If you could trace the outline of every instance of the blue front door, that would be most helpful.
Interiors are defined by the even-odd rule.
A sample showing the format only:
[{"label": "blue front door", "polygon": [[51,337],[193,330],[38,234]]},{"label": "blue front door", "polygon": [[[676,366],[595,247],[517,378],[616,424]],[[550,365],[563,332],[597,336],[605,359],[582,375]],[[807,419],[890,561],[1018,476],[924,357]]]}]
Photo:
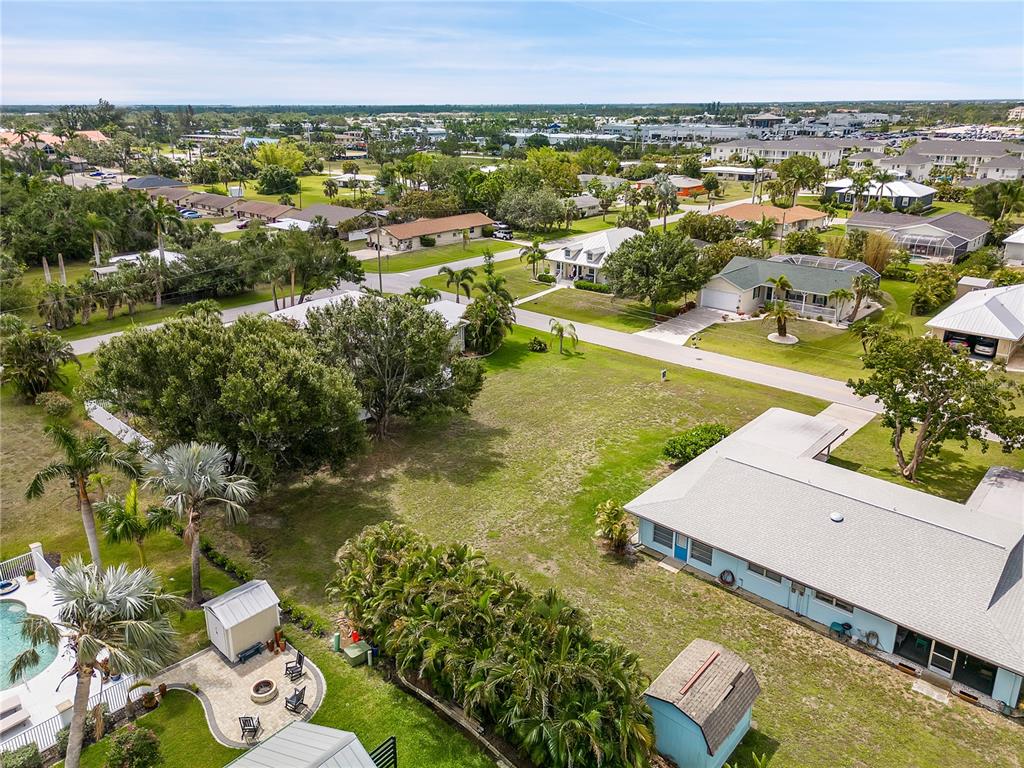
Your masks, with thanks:
[{"label": "blue front door", "polygon": [[687,559],[687,537],[683,536],[682,534],[676,533],[675,538],[674,555],[675,559],[685,562]]}]

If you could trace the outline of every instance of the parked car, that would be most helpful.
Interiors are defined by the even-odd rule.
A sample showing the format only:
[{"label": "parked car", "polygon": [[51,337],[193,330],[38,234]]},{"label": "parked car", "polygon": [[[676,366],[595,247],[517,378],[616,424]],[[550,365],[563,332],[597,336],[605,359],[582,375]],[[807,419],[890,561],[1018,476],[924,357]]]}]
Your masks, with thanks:
[{"label": "parked car", "polygon": [[91,177],[101,177],[105,174],[101,171],[96,170],[88,174]]},{"label": "parked car", "polygon": [[197,219],[201,218],[201,214],[197,211],[193,210],[185,210],[180,214],[183,219]]},{"label": "parked car", "polygon": [[240,230],[247,229],[250,223],[250,219],[243,219],[237,222],[236,228]]},{"label": "parked car", "polygon": [[513,234],[511,230],[495,230],[492,236],[495,239],[509,241],[513,239]]},{"label": "parked car", "polygon": [[955,351],[959,351],[963,350],[970,351],[970,344],[966,337],[962,335],[949,335],[945,341],[946,345]]},{"label": "parked car", "polygon": [[973,349],[975,355],[987,357],[994,357],[997,349],[997,343],[995,340],[985,339],[976,342]]}]

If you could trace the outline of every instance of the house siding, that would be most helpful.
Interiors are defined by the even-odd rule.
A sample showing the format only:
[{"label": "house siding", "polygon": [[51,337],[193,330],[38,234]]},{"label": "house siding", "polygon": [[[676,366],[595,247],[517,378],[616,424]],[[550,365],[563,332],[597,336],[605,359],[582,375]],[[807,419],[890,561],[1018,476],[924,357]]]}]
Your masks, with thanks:
[{"label": "house siding", "polygon": [[651,697],[645,697],[653,713],[657,751],[673,760],[677,765],[689,768],[721,768],[725,763],[749,729],[751,722],[751,710],[747,712],[713,756],[709,755],[706,741],[701,730],[693,721],[671,704]]},{"label": "house siding", "polygon": [[997,700],[1012,707],[1015,706],[1020,699],[1022,690],[1022,676],[999,667],[996,672],[992,697]]}]

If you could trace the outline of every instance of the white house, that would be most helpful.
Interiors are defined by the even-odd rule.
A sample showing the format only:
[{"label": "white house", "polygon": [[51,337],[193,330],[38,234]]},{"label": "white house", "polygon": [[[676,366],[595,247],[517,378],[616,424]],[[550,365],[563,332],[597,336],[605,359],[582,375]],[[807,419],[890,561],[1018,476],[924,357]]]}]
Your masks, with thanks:
[{"label": "white house", "polygon": [[866,190],[858,195],[854,193],[852,179],[845,178],[826,182],[823,195],[835,197],[839,203],[853,205],[856,197],[866,201],[888,199],[896,210],[905,210],[916,203],[923,210],[931,206],[937,190],[929,186],[908,180],[898,180],[881,184],[872,180]]},{"label": "white house", "polygon": [[1004,251],[1004,257],[1008,260],[1024,260],[1024,226],[1010,235],[1003,241]]},{"label": "white house", "polygon": [[978,174],[979,178],[999,180],[1018,180],[1024,177],[1024,158],[1017,155],[1008,154],[980,163]]},{"label": "white house", "polygon": [[710,149],[711,161],[727,161],[734,155],[738,155],[741,161],[746,162],[752,156],[760,157],[770,163],[779,163],[786,159],[799,155],[813,157],[826,167],[836,166],[843,155],[843,147],[833,140],[824,138],[797,137],[792,139],[776,140],[740,139],[712,145]]},{"label": "white house", "polygon": [[203,604],[208,637],[213,645],[230,661],[234,661],[245,651],[273,639],[275,630],[280,624],[279,599],[266,580],[253,580],[232,589],[210,600]]},{"label": "white house", "polygon": [[1024,338],[1024,284],[969,291],[926,323],[930,333],[949,342],[953,337],[966,341],[975,355],[1005,362],[1021,349]]},{"label": "white house", "polygon": [[985,221],[956,212],[930,217],[872,211],[864,212],[853,213],[847,220],[848,231],[864,230],[884,232],[900,247],[906,249],[914,256],[931,260],[957,262],[984,245],[992,227]]},{"label": "white house", "polygon": [[228,768],[317,768],[377,768],[377,764],[354,733],[295,719],[229,764]]},{"label": "white house", "polygon": [[585,239],[546,252],[545,259],[553,264],[555,278],[563,280],[585,280],[602,284],[606,280],[601,272],[608,256],[619,248],[624,241],[643,234],[637,230],[626,227],[619,227],[599,232]]},{"label": "white house", "polygon": [[[90,273],[97,279],[101,279],[117,272],[122,265],[126,266],[139,264],[144,255],[155,259],[159,259],[159,249],[155,248],[145,253],[130,253],[111,257],[106,265],[97,267],[93,266]],[[164,265],[172,264],[185,258],[185,254],[164,248]]]},{"label": "white house", "polygon": [[412,250],[425,247],[422,238],[433,238],[437,246],[462,243],[466,232],[471,240],[482,236],[484,228],[493,225],[494,221],[482,213],[469,213],[459,215],[430,219],[424,218],[401,224],[391,224],[381,227],[379,234],[376,228],[367,232],[367,243],[371,246],[381,245],[381,247],[396,251]]},{"label": "white house", "polygon": [[565,199],[566,204],[574,207],[579,217],[588,217],[597,215],[601,213],[600,200],[589,193],[585,193],[571,197]]},{"label": "white house", "polygon": [[784,611],[809,620],[886,661],[940,682],[993,708],[1017,706],[1024,677],[1024,580],[1020,575],[1024,528],[1020,499],[1024,498],[1024,471],[992,467],[965,503],[953,502],[823,461],[847,428],[821,415],[811,416],[773,407],[625,505],[639,521],[639,542],[647,551],[672,558],[675,566],[715,580],[738,593],[774,603]]}]

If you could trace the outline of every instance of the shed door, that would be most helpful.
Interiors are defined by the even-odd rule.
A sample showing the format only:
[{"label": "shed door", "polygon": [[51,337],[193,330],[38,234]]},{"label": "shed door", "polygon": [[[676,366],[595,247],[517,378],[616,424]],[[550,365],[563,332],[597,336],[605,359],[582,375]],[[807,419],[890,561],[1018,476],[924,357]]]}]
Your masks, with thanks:
[{"label": "shed door", "polygon": [[703,306],[732,312],[736,311],[739,301],[738,294],[724,291],[709,289],[703,289],[701,292],[701,299],[700,304]]}]

